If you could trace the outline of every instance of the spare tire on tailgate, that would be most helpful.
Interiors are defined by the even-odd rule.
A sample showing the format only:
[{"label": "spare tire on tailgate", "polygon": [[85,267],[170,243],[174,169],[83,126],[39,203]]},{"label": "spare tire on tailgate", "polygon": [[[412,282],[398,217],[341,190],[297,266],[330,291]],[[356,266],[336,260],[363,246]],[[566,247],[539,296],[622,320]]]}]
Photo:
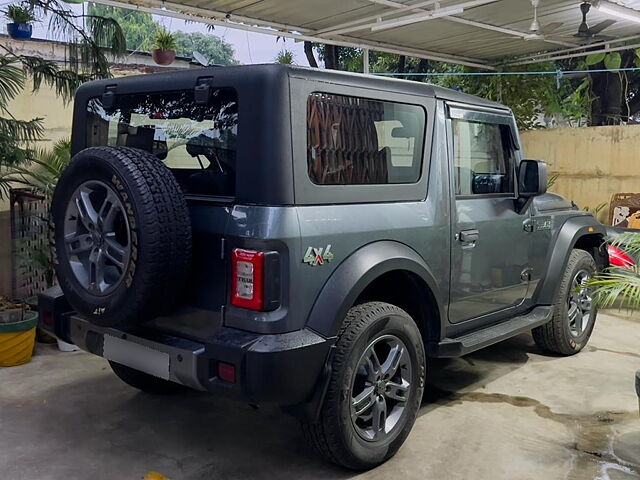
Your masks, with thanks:
[{"label": "spare tire on tailgate", "polygon": [[84,150],[75,155],[58,182],[52,201],[50,238],[56,275],[66,297],[74,309],[98,326],[132,326],[168,312],[174,307],[186,280],[191,258],[191,226],[186,202],[179,185],[170,170],[157,158],[146,151],[124,147],[97,147]]}]

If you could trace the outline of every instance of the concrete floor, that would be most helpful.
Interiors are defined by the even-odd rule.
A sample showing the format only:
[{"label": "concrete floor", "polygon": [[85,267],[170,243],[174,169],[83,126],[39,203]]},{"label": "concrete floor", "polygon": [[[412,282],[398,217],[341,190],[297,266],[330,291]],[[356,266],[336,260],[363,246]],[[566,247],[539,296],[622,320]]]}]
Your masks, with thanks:
[{"label": "concrete floor", "polygon": [[611,312],[600,317],[590,344],[582,353],[569,359],[542,355],[527,334],[460,359],[432,361],[427,395],[412,434],[397,456],[381,467],[360,476],[321,462],[305,445],[296,422],[271,406],[258,410],[217,397],[194,392],[180,397],[157,397],[141,394],[118,381],[104,360],[82,352],[62,353],[49,346],[41,346],[30,365],[0,369],[0,478],[9,480],[86,479],[139,479],[152,470],[174,480],[189,479],[272,478],[328,478],[485,479],[606,479],[619,480],[640,478],[640,420],[632,376],[640,366],[640,317]]}]

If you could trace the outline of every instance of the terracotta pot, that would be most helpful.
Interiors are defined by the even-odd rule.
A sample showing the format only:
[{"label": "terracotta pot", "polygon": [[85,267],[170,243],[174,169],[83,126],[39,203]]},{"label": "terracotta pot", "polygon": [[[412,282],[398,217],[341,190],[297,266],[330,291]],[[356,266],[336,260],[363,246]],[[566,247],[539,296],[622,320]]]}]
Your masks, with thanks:
[{"label": "terracotta pot", "polygon": [[32,34],[32,24],[14,23],[7,23],[7,32],[10,37],[14,39],[21,40],[27,40],[31,38]]},{"label": "terracotta pot", "polygon": [[152,52],[152,57],[155,63],[162,65],[169,65],[174,62],[176,56],[176,52],[172,50],[164,50],[154,49]]}]

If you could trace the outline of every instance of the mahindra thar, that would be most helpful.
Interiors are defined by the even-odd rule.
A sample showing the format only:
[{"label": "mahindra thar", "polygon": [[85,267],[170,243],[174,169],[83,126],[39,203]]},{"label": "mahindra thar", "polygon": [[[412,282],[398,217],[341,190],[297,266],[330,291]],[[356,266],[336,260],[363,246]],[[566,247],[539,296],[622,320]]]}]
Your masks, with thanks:
[{"label": "mahindra thar", "polygon": [[394,456],[409,434],[421,404],[429,358],[461,356],[530,330],[542,351],[573,356],[587,344],[597,315],[586,282],[608,263],[602,224],[561,197],[546,193],[547,167],[542,161],[525,160],[512,111],[499,104],[424,83],[278,65],[255,65],[191,69],[187,71],[94,81],[83,85],[76,94],[72,135],[73,159],[58,183],[52,202],[50,240],[59,286],[39,296],[40,324],[61,339],[108,360],[117,377],[146,393],[175,393],[187,388],[231,396],[253,404],[272,402],[301,419],[306,438],[325,459],[352,469],[369,469]]}]

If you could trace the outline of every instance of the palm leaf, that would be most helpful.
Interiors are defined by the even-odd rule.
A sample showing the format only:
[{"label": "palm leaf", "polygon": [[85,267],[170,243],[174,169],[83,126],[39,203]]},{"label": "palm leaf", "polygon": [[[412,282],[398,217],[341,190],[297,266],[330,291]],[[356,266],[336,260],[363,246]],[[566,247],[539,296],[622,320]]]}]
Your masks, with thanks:
[{"label": "palm leaf", "polygon": [[616,302],[620,301],[620,306],[627,306],[632,308],[636,308],[640,307],[640,270],[638,266],[630,268],[613,267],[603,272],[588,282],[588,287],[592,288],[594,301],[599,307],[605,308],[613,306]]},{"label": "palm leaf", "polygon": [[0,141],[4,140],[16,144],[32,142],[40,138],[44,133],[44,119],[38,118],[26,121],[25,120],[9,119],[0,117]]},{"label": "palm leaf", "polygon": [[640,233],[632,232],[623,232],[610,242],[611,244],[617,247],[619,247],[628,254],[630,254],[637,257],[640,253]]},{"label": "palm leaf", "polygon": [[10,100],[17,96],[24,86],[25,76],[23,70],[16,66],[12,65],[15,61],[12,57],[0,57],[0,109],[6,112],[6,107]]}]

